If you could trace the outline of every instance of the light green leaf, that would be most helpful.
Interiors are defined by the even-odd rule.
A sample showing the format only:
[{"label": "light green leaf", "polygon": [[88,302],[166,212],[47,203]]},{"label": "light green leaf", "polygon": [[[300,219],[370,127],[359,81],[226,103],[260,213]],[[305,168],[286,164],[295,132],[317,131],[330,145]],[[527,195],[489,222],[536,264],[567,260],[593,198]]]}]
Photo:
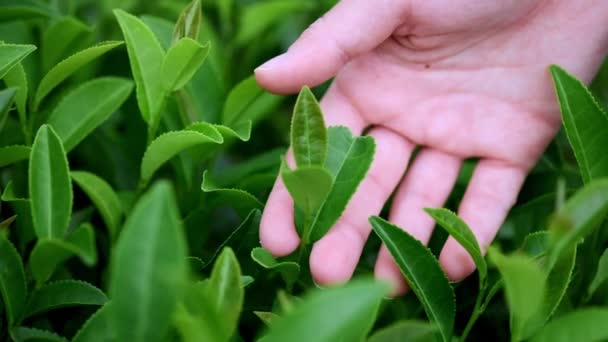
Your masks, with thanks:
[{"label": "light green leaf", "polygon": [[4,234],[0,234],[0,260],[3,260],[0,264],[0,292],[4,309],[6,314],[9,326],[13,326],[19,322],[25,310],[27,292],[25,275],[21,258],[14,246],[10,243]]},{"label": "light green leaf", "polygon": [[538,258],[542,257],[546,255],[549,244],[550,238],[550,231],[539,231],[527,235],[524,240],[522,245],[520,249],[524,252],[530,256],[534,258]]},{"label": "light green leaf", "polygon": [[278,272],[281,276],[285,282],[288,288],[291,288],[298,278],[300,271],[300,266],[296,262],[286,261],[277,261],[272,255],[272,254],[263,248],[259,247],[255,247],[251,252],[251,258],[258,264],[264,268],[270,270]]},{"label": "light green leaf", "polygon": [[65,236],[71,214],[73,197],[71,181],[69,175],[69,168],[66,154],[60,139],[51,127],[43,124],[38,131],[32,148],[29,169],[29,189],[33,223],[38,238],[61,239]]},{"label": "light green leaf", "polygon": [[52,23],[44,30],[41,45],[41,58],[43,70],[47,71],[57,64],[91,35],[92,31],[88,26],[71,16],[65,16]]},{"label": "light green leaf", "polygon": [[81,85],[65,96],[59,104],[55,107],[48,120],[48,124],[52,126],[62,140],[66,150],[69,151],[79,144],[81,141],[106,120],[124,103],[131,93],[133,86],[132,82],[126,79],[113,77],[104,77],[91,80]]},{"label": "light green leaf", "polygon": [[76,255],[86,266],[94,266],[97,262],[97,254],[94,229],[90,224],[86,223],[81,225],[68,235],[65,240],[44,238],[38,240],[30,255],[29,264],[34,279],[40,284],[49,279],[59,265],[71,257]]},{"label": "light green leaf", "polygon": [[203,178],[201,188],[203,192],[214,192],[218,195],[209,205],[219,206],[227,204],[234,206],[239,212],[249,212],[253,209],[262,209],[264,205],[262,202],[253,195],[243,190],[230,188],[222,188],[216,185],[214,181],[208,176],[208,172],[206,170],[203,174]]},{"label": "light green leaf", "polygon": [[18,327],[11,329],[10,334],[12,338],[16,342],[67,342],[67,339],[54,333],[50,331],[34,328],[26,327]]},{"label": "light green leaf", "polygon": [[280,316],[274,313],[270,312],[255,311],[253,312],[267,327],[271,327],[273,321],[277,320]]},{"label": "light green leaf", "polygon": [[4,44],[0,44],[0,79],[4,78],[7,73],[16,65],[22,60],[35,50],[36,50],[36,46],[32,45],[5,44]]},{"label": "light green leaf", "polygon": [[0,167],[4,167],[12,164],[19,161],[25,160],[29,158],[31,152],[31,148],[27,146],[19,145],[0,147]]},{"label": "light green leaf", "polygon": [[550,224],[550,228],[553,232],[555,237],[551,244],[548,263],[550,269],[560,256],[569,251],[584,238],[594,231],[605,218],[608,213],[608,180],[597,180],[589,183],[584,188],[580,190],[567,201],[563,207],[558,210]]},{"label": "light green leaf", "polygon": [[429,319],[435,323],[444,341],[451,341],[454,326],[455,306],[454,292],[437,260],[423,244],[403,230],[376,216],[372,216],[369,220],[374,230],[387,247],[413,291],[421,302]]},{"label": "light green leaf", "polygon": [[110,185],[103,179],[91,173],[83,171],[72,171],[71,176],[73,180],[87,195],[95,205],[99,211],[113,239],[117,238],[123,211],[121,203],[119,198]]},{"label": "light green leaf", "polygon": [[260,121],[263,117],[272,113],[278,106],[283,99],[283,97],[268,93],[258,85],[254,75],[242,81],[233,88],[229,93],[223,108],[222,119],[223,124],[229,126],[251,120],[254,124]]},{"label": "light green leaf", "polygon": [[136,85],[137,99],[142,116],[147,123],[152,124],[159,121],[159,117],[162,105],[166,94],[162,86],[161,69],[165,54],[160,44],[150,29],[138,18],[121,10],[113,10],[118,21],[124,36],[126,43],[132,72]]},{"label": "light green leaf", "polygon": [[172,38],[172,43],[175,44],[181,39],[185,37],[197,40],[200,32],[202,17],[201,0],[193,0],[187,5],[181,13],[176,23]]},{"label": "light green leaf", "polygon": [[188,83],[204,62],[208,54],[210,48],[209,44],[203,45],[196,41],[190,38],[182,38],[168,50],[162,64],[161,73],[164,89],[167,91],[176,91],[182,88]]},{"label": "light green leaf", "polygon": [[532,342],[569,342],[573,341],[582,342],[586,342],[603,341],[608,340],[608,325],[605,323],[608,322],[608,309],[604,308],[583,308],[563,315],[547,324],[539,333],[530,340]]},{"label": "light green leaf", "polygon": [[477,268],[479,275],[480,288],[484,286],[487,276],[487,266],[479,245],[475,236],[467,224],[454,213],[451,211],[443,208],[435,209],[428,208],[424,210],[461,245],[471,256]]},{"label": "light green leaf", "polygon": [[269,332],[262,340],[266,342],[285,341],[314,341],[318,342],[331,341],[361,341],[372,327],[381,300],[389,291],[389,286],[383,283],[379,283],[369,280],[355,280],[344,286],[325,290],[314,290],[307,294],[301,303],[290,313],[273,321]]},{"label": "light green leaf", "polygon": [[435,341],[434,337],[437,332],[437,328],[428,322],[420,321],[407,320],[405,321],[400,321],[377,331],[366,342],[399,342],[403,341],[420,342],[431,342]]},{"label": "light green leaf", "polygon": [[109,294],[112,301],[110,323],[118,341],[147,342],[160,341],[164,338],[170,323],[170,319],[180,298],[187,276],[186,244],[182,224],[173,191],[169,183],[160,181],[141,197],[126,222],[114,252]]},{"label": "light green leaf", "polygon": [[295,160],[298,167],[307,166],[322,166],[325,162],[328,148],[327,143],[327,131],[319,104],[311,91],[308,87],[303,87],[296,102],[291,124],[291,146],[293,150]]},{"label": "light green leaf", "polygon": [[208,293],[207,296],[223,321],[222,328],[226,329],[226,336],[231,336],[235,331],[243,305],[244,291],[241,285],[241,272],[239,264],[233,251],[227,246],[216,260],[208,283],[206,289]]},{"label": "light green leaf", "polygon": [[209,297],[208,282],[197,282],[189,285],[186,291],[183,302],[179,304],[173,317],[174,324],[182,338],[183,342],[214,341],[229,341],[230,335],[218,308],[213,304],[214,299]]},{"label": "light green leaf", "polygon": [[41,80],[37,89],[33,104],[33,110],[37,111],[39,106],[44,98],[58,85],[81,68],[111,50],[123,44],[122,41],[106,41],[84,50],[78,52],[63,60],[52,68]]},{"label": "light green leaf", "polygon": [[239,30],[235,39],[238,45],[243,45],[249,43],[274,25],[282,21],[291,14],[298,14],[305,13],[316,8],[315,3],[296,0],[269,0],[261,2],[255,2],[244,8],[241,15],[240,20]]},{"label": "light green leaf", "polygon": [[302,236],[303,242],[306,246],[310,241],[309,238],[311,234],[311,224],[314,223],[314,216],[324,203],[332,188],[333,180],[331,175],[325,168],[316,166],[307,166],[299,167],[294,170],[290,170],[285,161],[282,162],[280,174],[284,184],[294,201],[296,207],[303,211],[305,219],[304,230]]},{"label": "light green leaf", "polygon": [[88,305],[100,306],[105,304],[108,300],[105,294],[101,290],[90,284],[82,281],[72,280],[62,280],[45,285],[33,291],[29,298],[25,317],[28,317],[56,309],[66,307]]},{"label": "light green leaf", "polygon": [[325,167],[333,177],[331,188],[323,203],[313,219],[310,228],[310,237],[305,239],[312,242],[316,241],[323,237],[336,222],[341,215],[369,169],[375,153],[375,143],[373,137],[354,137],[346,127],[330,127],[328,131],[329,139],[329,152],[325,163]]},{"label": "light green leaf", "polygon": [[608,144],[608,135],[603,133],[608,130],[608,116],[602,109],[586,86],[574,77],[556,65],[552,65],[550,68],[559,102],[565,129],[574,151],[584,182],[588,183],[594,179],[608,176],[608,156],[605,152],[605,148]]},{"label": "light green leaf", "polygon": [[603,253],[599,260],[597,269],[593,280],[589,286],[587,292],[589,298],[591,298],[596,291],[604,284],[608,281],[608,248]]},{"label": "light green leaf", "polygon": [[503,255],[497,250],[491,247],[489,251],[490,260],[495,264],[501,274],[503,280],[506,299],[509,309],[512,341],[518,341],[526,337],[528,326],[536,322],[532,321],[536,318],[543,305],[543,299],[546,293],[546,281],[547,276],[535,260],[522,254],[516,254],[508,256]]},{"label": "light green leaf", "polygon": [[[19,120],[22,127],[22,131],[27,134],[28,134],[26,105],[28,94],[28,82],[26,73],[21,63],[17,63],[4,77],[4,81],[7,87],[16,89],[15,102],[19,116]],[[2,110],[2,106],[0,104],[0,114]],[[28,136],[27,139],[31,139],[31,136]]]},{"label": "light green leaf", "polygon": [[76,334],[72,340],[72,342],[112,342],[116,341],[113,335],[108,322],[109,322],[110,307],[111,303],[106,303],[90,317]]}]

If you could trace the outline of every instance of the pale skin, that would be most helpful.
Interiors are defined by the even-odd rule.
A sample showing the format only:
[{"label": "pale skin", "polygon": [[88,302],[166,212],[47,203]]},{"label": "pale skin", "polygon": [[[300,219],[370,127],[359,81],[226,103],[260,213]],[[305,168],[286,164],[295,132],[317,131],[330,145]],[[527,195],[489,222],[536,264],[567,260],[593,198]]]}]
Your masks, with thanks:
[{"label": "pale skin", "polygon": [[[470,226],[484,252],[491,243],[516,198],[524,180],[560,127],[560,116],[548,69],[549,64],[558,64],[587,83],[596,71],[608,47],[608,0],[544,0],[342,0],[303,34],[286,53],[256,69],[257,80],[264,88],[276,93],[295,93],[304,85],[315,86],[335,76],[334,82],[320,103],[327,125],[345,125],[358,135],[369,127],[368,135],[375,137],[377,152],[370,170],[339,220],[325,236],[312,247],[310,267],[315,282],[325,286],[349,281],[371,230],[368,217],[379,213],[389,197],[395,193],[388,219],[427,244],[435,224],[422,208],[443,206],[453,187],[464,158],[477,157],[479,162],[457,212]],[[261,245],[277,256],[285,256],[296,250],[300,242],[293,223],[293,202],[279,177],[270,195],[261,222],[260,233]],[[440,262],[448,277],[454,281],[462,280],[475,270],[474,264],[464,249],[450,237],[440,255]],[[406,282],[386,249],[382,246],[375,267],[376,277],[394,284],[394,296],[407,292]],[[408,162],[415,146],[421,146],[421,151],[408,167]]]}]

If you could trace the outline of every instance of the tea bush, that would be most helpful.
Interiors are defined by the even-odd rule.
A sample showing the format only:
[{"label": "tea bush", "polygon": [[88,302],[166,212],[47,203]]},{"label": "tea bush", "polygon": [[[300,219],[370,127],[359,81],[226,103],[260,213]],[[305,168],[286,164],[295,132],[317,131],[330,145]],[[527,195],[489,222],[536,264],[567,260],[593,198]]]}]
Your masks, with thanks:
[{"label": "tea bush", "polygon": [[[296,102],[262,91],[250,74],[255,65],[285,48],[315,18],[336,3],[331,0],[247,0],[180,1],[0,0],[0,184],[2,191],[0,234],[0,340],[26,341],[361,341],[495,340],[570,341],[608,341],[608,158],[608,117],[605,112],[608,66],[601,70],[591,87],[599,102],[583,84],[557,66],[550,67],[565,126],[538,163],[486,258],[466,223],[448,209],[430,208],[426,212],[444,229],[435,232],[428,248],[381,217],[369,218],[375,234],[368,242],[353,282],[325,290],[314,285],[307,264],[311,243],[321,238],[338,219],[371,164],[375,149],[373,137],[354,137],[346,127],[326,127],[316,99],[324,90],[303,88]],[[301,246],[295,255],[278,259],[259,246],[258,231],[263,203],[278,173],[295,201]],[[435,257],[449,233],[467,250],[477,266],[477,273],[462,283],[450,284]],[[385,242],[413,291],[404,298],[388,299],[389,287],[370,278],[379,243]],[[456,207],[477,161],[467,160],[447,206]],[[292,145],[296,168],[290,169],[282,159],[288,144]]]}]

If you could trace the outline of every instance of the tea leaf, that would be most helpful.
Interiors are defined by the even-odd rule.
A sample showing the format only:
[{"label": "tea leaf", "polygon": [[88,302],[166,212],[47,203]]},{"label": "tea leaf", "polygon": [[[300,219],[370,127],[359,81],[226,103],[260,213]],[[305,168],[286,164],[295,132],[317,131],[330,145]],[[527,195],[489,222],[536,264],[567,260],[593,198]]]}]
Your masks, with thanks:
[{"label": "tea leaf", "polygon": [[517,254],[508,256],[503,255],[497,250],[490,247],[489,252],[490,260],[495,264],[501,274],[503,280],[507,303],[509,308],[512,339],[514,341],[519,341],[525,337],[527,326],[533,323],[533,320],[543,306],[543,299],[546,293],[546,274],[532,258],[522,255]]},{"label": "tea leaf", "polygon": [[13,326],[19,322],[25,309],[27,292],[25,274],[20,256],[15,248],[8,240],[4,234],[0,234],[0,260],[3,260],[0,264],[0,289],[4,310],[6,314],[9,326]]},{"label": "tea leaf", "polygon": [[310,166],[320,166],[324,164],[327,156],[327,132],[319,104],[311,91],[308,87],[303,87],[299,95],[295,105],[291,126],[291,146],[293,150],[297,167]]},{"label": "tea leaf", "polygon": [[162,85],[161,70],[165,54],[158,41],[151,30],[138,18],[121,10],[116,9],[114,13],[119,23],[125,39],[133,76],[136,84],[136,90],[139,107],[143,118],[147,123],[152,124],[158,121],[163,102],[166,95]]},{"label": "tea leaf", "polygon": [[373,229],[387,247],[414,292],[423,305],[427,315],[437,326],[444,341],[451,341],[454,326],[455,304],[454,292],[437,260],[425,246],[405,231],[374,215],[369,220]]},{"label": "tea leaf", "polygon": [[9,203],[14,213],[17,214],[16,224],[16,228],[15,232],[18,238],[18,249],[23,251],[28,243],[32,241],[35,237],[31,213],[30,199],[20,198],[15,192],[12,181],[7,184],[1,197],[1,201]]},{"label": "tea leaf", "polygon": [[208,282],[199,282],[189,285],[186,291],[183,302],[178,305],[173,318],[176,327],[184,342],[213,341],[228,341],[230,338],[230,334],[218,309],[213,303],[213,298],[209,298]]},{"label": "tea leaf", "polygon": [[268,93],[258,85],[254,75],[242,81],[231,90],[225,102],[222,114],[222,123],[227,126],[231,126],[235,124],[250,121],[255,124],[261,120],[264,116],[269,114],[278,107],[283,97]]},{"label": "tea leaf", "polygon": [[304,244],[308,244],[311,233],[311,224],[314,223],[314,215],[322,206],[331,190],[333,182],[332,177],[326,169],[318,166],[308,166],[300,167],[291,171],[284,160],[280,172],[283,182],[293,199],[296,206],[303,211],[305,219],[304,230],[302,238]]},{"label": "tea leaf", "polygon": [[375,143],[373,137],[354,137],[346,127],[330,127],[328,131],[329,139],[329,152],[325,164],[326,169],[333,175],[333,181],[329,193],[311,223],[309,240],[314,242],[322,238],[337,221],[369,169],[375,153]]},{"label": "tea leaf", "polygon": [[249,212],[253,209],[262,209],[264,205],[253,195],[243,190],[228,188],[220,188],[209,178],[207,170],[203,174],[203,179],[201,187],[202,191],[207,192],[214,192],[218,194],[218,196],[213,202],[217,205],[231,204],[233,206],[240,212]]},{"label": "tea leaf", "polygon": [[29,264],[33,277],[39,284],[44,282],[49,279],[59,265],[71,257],[76,255],[86,266],[92,266],[97,263],[97,254],[94,229],[90,224],[82,224],[70,234],[64,240],[43,238],[38,240],[30,255]]},{"label": "tea leaf", "polygon": [[414,321],[407,320],[403,321],[400,321],[382,329],[374,333],[366,342],[397,342],[401,341],[424,342],[430,342],[434,341],[434,335],[438,332],[436,327],[427,322],[421,321]]},{"label": "tea leaf", "polygon": [[25,317],[36,315],[47,311],[65,307],[88,305],[96,305],[100,306],[105,304],[108,300],[106,296],[102,291],[90,284],[85,282],[73,280],[63,280],[48,284],[33,291],[29,298]]},{"label": "tea leaf", "polygon": [[552,242],[548,263],[550,269],[560,256],[570,250],[584,238],[592,232],[608,214],[608,180],[592,181],[570,198],[565,204],[555,215],[550,225],[551,230],[557,235]]},{"label": "tea leaf", "polygon": [[[28,134],[26,105],[28,94],[28,82],[26,73],[21,63],[17,63],[4,77],[4,81],[7,87],[16,89],[15,102],[19,116],[19,120],[22,127],[22,131],[27,134]],[[28,142],[30,142],[31,136],[27,136]],[[0,103],[0,113],[2,113],[2,106]],[[0,130],[2,126],[0,123]],[[8,89],[4,91],[5,93]]]},{"label": "tea leaf", "polygon": [[33,0],[0,0],[0,6],[2,6],[2,12],[0,12],[0,20],[10,20],[28,18],[46,18],[58,15],[57,11],[47,3]]},{"label": "tea leaf", "polygon": [[530,256],[534,258],[538,258],[546,255],[549,246],[550,236],[550,231],[539,231],[527,235],[520,249],[524,252]]},{"label": "tea leaf", "polygon": [[83,171],[72,171],[71,174],[72,179],[87,195],[98,209],[108,229],[113,240],[117,237],[122,216],[122,206],[119,198],[110,185],[103,179],[91,173]]},{"label": "tea leaf", "polygon": [[67,342],[67,339],[54,333],[50,331],[34,328],[26,327],[17,327],[12,329],[10,333],[12,338],[16,342],[24,342],[28,341],[43,342]]},{"label": "tea leaf", "polygon": [[255,311],[253,312],[267,327],[271,327],[273,321],[277,320],[280,316],[274,313],[270,312]]},{"label": "tea leaf", "polygon": [[71,16],[65,16],[52,23],[43,34],[41,45],[42,67],[44,71],[48,71],[52,67],[57,64],[69,53],[91,35],[92,30],[82,22]]},{"label": "tea leaf", "polygon": [[139,200],[126,222],[114,252],[109,294],[112,299],[110,325],[115,332],[117,340],[126,341],[162,341],[169,326],[169,320],[175,309],[187,277],[186,243],[173,190],[167,182],[159,182]]},{"label": "tea leaf", "polygon": [[202,18],[202,13],[201,4],[200,0],[193,0],[187,5],[181,13],[176,23],[172,38],[173,44],[177,43],[180,39],[187,37],[197,41],[199,35]]},{"label": "tea leaf", "polygon": [[244,8],[240,17],[239,30],[235,39],[238,45],[243,45],[252,41],[261,34],[274,25],[285,19],[289,14],[301,13],[305,13],[315,9],[315,4],[296,0],[270,0],[265,2],[254,3]]},{"label": "tea leaf", "polygon": [[[17,90],[16,88],[8,88],[0,91],[0,131],[2,130],[8,118],[8,113],[11,109],[13,102],[13,100],[16,94]],[[7,84],[7,86],[11,86]]]},{"label": "tea leaf", "polygon": [[213,178],[218,185],[223,187],[236,185],[238,183],[242,183],[248,179],[248,178],[255,177],[255,175],[266,171],[274,173],[274,178],[276,178],[276,172],[280,165],[281,158],[285,153],[285,148],[277,148],[264,152],[237,164],[233,164],[228,168],[222,169],[221,172],[213,172]]},{"label": "tea leaf", "polygon": [[86,82],[75,89],[65,96],[59,104],[55,107],[48,120],[48,124],[52,126],[62,140],[65,147],[66,151],[70,151],[107,119],[124,103],[131,93],[133,86],[132,82],[126,79],[111,77],[103,77]]},{"label": "tea leaf", "polygon": [[38,131],[32,148],[29,169],[29,188],[33,223],[38,238],[62,239],[67,229],[72,208],[72,188],[69,173],[68,163],[64,149],[60,139],[51,127],[44,124]]},{"label": "tea leaf", "polygon": [[4,78],[7,73],[16,65],[22,60],[35,50],[36,50],[36,46],[32,45],[5,44],[4,44],[0,44],[0,79]]},{"label": "tea leaf", "polygon": [[475,236],[466,223],[453,212],[443,208],[433,209],[428,208],[424,210],[461,245],[471,256],[477,268],[479,275],[480,289],[485,283],[487,276],[487,265],[483,256],[479,245]]},{"label": "tea leaf", "polygon": [[72,342],[88,342],[92,341],[99,342],[111,342],[116,341],[112,334],[112,330],[110,329],[109,322],[110,307],[111,303],[106,303],[90,317],[76,334],[72,340]]},{"label": "tea leaf", "polygon": [[549,319],[554,314],[566,293],[571,280],[576,261],[577,249],[575,245],[572,249],[561,255],[549,273],[546,282],[547,284],[545,296],[543,300],[543,317],[545,321]]},{"label": "tea leaf", "polygon": [[599,260],[596,272],[592,282],[589,286],[587,292],[588,298],[592,297],[595,292],[604,284],[608,281],[608,248],[603,253]]},{"label": "tea leaf", "polygon": [[0,147],[0,167],[4,167],[12,164],[16,162],[28,159],[30,157],[31,149],[30,147],[21,145],[10,146]]},{"label": "tea leaf", "polygon": [[182,38],[168,50],[163,62],[161,70],[161,75],[163,82],[164,89],[168,91],[176,91],[182,88],[188,83],[204,62],[209,52],[210,44],[202,45],[197,41],[190,38]]},{"label": "tea leaf", "polygon": [[255,247],[251,252],[251,258],[258,264],[264,268],[270,270],[280,273],[288,288],[291,288],[298,278],[300,271],[300,266],[296,262],[286,261],[277,261],[272,255],[272,254],[263,248],[259,247]]},{"label": "tea leaf", "polygon": [[324,290],[315,290],[308,293],[300,304],[290,313],[274,321],[267,335],[262,340],[266,342],[283,341],[309,341],[313,340],[318,342],[339,340],[346,341],[355,341],[362,340],[371,328],[382,298],[390,292],[387,284],[379,283],[369,280],[355,280],[341,287]]},{"label": "tea leaf", "polygon": [[244,292],[241,283],[241,272],[239,264],[233,251],[227,246],[222,252],[215,262],[209,281],[206,287],[208,294],[207,298],[211,299],[211,304],[215,307],[223,322],[222,326],[226,331],[226,336],[230,336],[234,333],[239,319],[243,304]]},{"label": "tea leaf", "polygon": [[534,342],[545,342],[596,341],[600,341],[608,339],[608,326],[604,323],[608,321],[608,309],[604,308],[583,308],[563,315],[550,322],[536,335],[529,341]]},{"label": "tea leaf", "polygon": [[39,106],[44,98],[58,85],[81,68],[111,50],[123,44],[123,41],[106,41],[98,44],[94,46],[78,52],[63,60],[52,68],[41,80],[37,89],[33,104],[33,110],[37,111]]},{"label": "tea leaf", "polygon": [[608,130],[608,116],[602,109],[584,84],[558,66],[554,65],[550,67],[564,123],[565,130],[573,148],[584,182],[588,183],[594,179],[608,176],[608,156],[603,149],[608,143],[608,136],[602,133]]}]

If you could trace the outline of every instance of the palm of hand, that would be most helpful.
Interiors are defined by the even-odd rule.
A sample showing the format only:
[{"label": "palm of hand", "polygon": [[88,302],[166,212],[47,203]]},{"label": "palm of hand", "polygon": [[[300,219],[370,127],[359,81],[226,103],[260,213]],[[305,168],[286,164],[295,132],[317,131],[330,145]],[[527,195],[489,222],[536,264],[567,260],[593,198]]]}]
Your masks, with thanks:
[{"label": "palm of hand", "polygon": [[[296,67],[298,55],[310,57],[305,51],[318,36],[334,37],[333,52],[317,73],[293,71],[290,82],[273,81],[273,74],[281,64],[257,71],[259,81],[270,90],[290,92],[304,84],[319,83],[339,69],[335,80],[321,103],[328,125],[347,125],[356,135],[371,126],[369,134],[376,138],[377,153],[369,173],[338,222],[327,235],[314,246],[310,262],[311,270],[316,281],[323,284],[345,281],[351,276],[370,230],[367,218],[378,213],[389,196],[397,188],[389,219],[425,243],[429,240],[434,223],[422,208],[443,206],[453,186],[463,159],[473,157],[481,158],[459,208],[459,215],[469,224],[483,248],[491,243],[501,223],[514,202],[525,177],[559,128],[560,120],[547,69],[548,64],[559,63],[588,80],[604,52],[597,45],[600,36],[583,41],[576,36],[593,26],[592,20],[573,23],[577,15],[594,16],[580,9],[534,0],[505,4],[481,5],[469,0],[460,1],[464,7],[452,2],[437,1],[423,2],[417,7],[393,8],[396,18],[389,31],[390,37],[374,45],[373,36],[354,41],[330,33],[337,11],[346,11],[345,6],[371,6],[357,0],[349,0],[341,3],[321,21],[311,27],[286,55]],[[293,252],[299,241],[293,225],[293,209],[289,196],[279,179],[269,199],[261,227],[261,239],[264,246],[278,256]],[[440,261],[450,279],[461,280],[474,270],[474,265],[462,247],[450,238],[441,254]],[[394,282],[397,293],[404,291],[406,284],[388,252],[383,247],[376,262],[376,275]],[[351,20],[360,22],[379,8],[362,9]],[[408,162],[415,145],[424,147],[408,168]],[[569,25],[571,31],[547,29]],[[360,46],[377,46],[368,52]],[[405,7],[405,1],[391,1]]]}]

